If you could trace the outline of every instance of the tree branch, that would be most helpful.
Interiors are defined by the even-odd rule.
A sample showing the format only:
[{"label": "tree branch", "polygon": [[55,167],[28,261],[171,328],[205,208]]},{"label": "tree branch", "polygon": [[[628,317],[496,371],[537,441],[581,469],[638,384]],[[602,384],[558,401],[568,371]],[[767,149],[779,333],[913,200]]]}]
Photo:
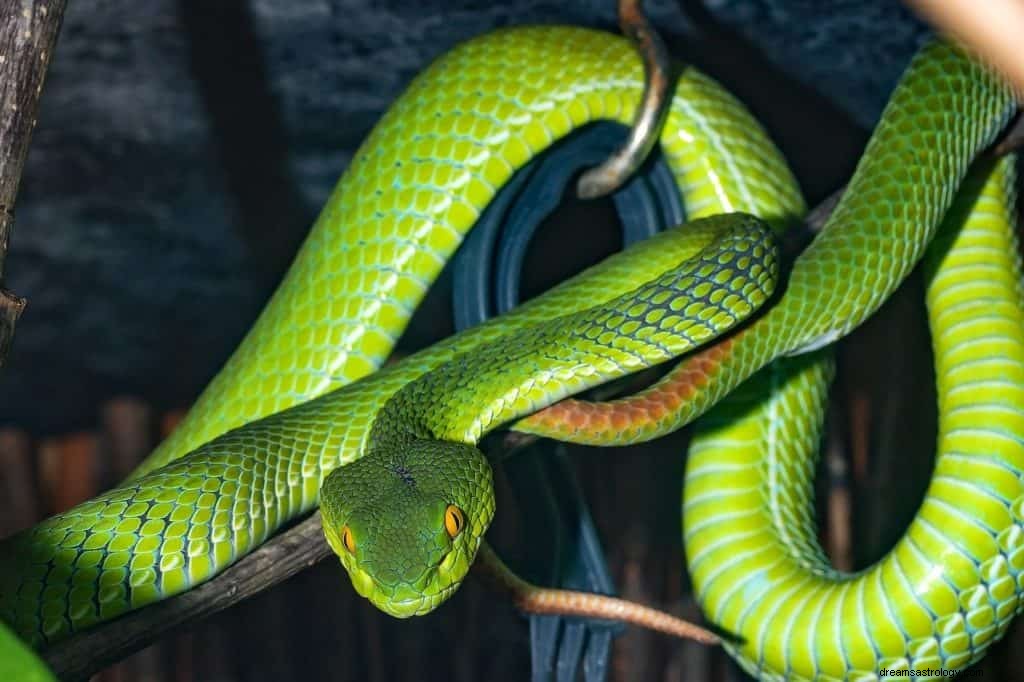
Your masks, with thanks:
[{"label": "tree branch", "polygon": [[[0,8],[0,367],[4,364],[12,341],[16,323],[25,306],[25,300],[7,291],[3,286],[3,268],[14,218],[13,210],[32,133],[37,117],[39,97],[63,17],[65,0],[8,0]],[[0,646],[3,650],[0,673],[39,681],[52,679],[28,648],[0,623]]]},{"label": "tree branch", "polygon": [[300,571],[317,563],[332,553],[323,537],[320,515],[317,511],[312,516],[273,538],[214,578],[185,593],[128,614],[92,629],[79,633],[42,651],[42,657],[61,679],[83,680],[112,663],[142,648],[169,631],[222,610],[285,580]]},{"label": "tree branch", "polygon": [[17,320],[25,306],[25,300],[2,288],[5,259],[14,217],[13,210],[32,133],[37,117],[39,97],[62,20],[66,0],[10,0],[0,12],[0,366],[5,361]]}]

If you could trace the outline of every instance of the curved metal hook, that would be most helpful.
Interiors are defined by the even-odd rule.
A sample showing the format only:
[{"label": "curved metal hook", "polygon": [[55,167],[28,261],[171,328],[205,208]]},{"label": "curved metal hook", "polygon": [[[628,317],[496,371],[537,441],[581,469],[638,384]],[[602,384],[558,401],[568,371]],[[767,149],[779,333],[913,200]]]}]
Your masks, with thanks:
[{"label": "curved metal hook", "polygon": [[577,194],[580,198],[589,199],[606,195],[621,187],[643,162],[656,143],[669,107],[669,62],[667,50],[662,40],[642,12],[640,0],[619,0],[619,20],[622,31],[637,47],[644,64],[644,90],[640,106],[637,111],[626,143],[605,161],[583,173],[577,184]]}]

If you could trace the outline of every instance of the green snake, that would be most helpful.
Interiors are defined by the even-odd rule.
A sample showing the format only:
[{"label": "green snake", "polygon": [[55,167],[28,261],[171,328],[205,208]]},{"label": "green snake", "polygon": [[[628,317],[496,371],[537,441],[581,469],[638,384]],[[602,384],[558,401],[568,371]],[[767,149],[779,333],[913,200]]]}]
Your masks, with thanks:
[{"label": "green snake", "polygon": [[[441,58],[411,84],[358,150],[281,285],[244,341],[174,433],[125,484],[0,544],[0,616],[36,646],[201,584],[258,545],[282,525],[320,504],[327,538],[359,591],[388,613],[405,616],[429,612],[452,594],[468,571],[494,510],[490,465],[475,443],[498,426],[608,444],[648,439],[691,421],[778,357],[821,347],[846,333],[874,311],[920,260],[976,158],[1016,110],[1010,90],[962,53],[940,42],[924,48],[905,75],[842,201],[824,230],[798,259],[765,313],[706,350],[690,351],[737,327],[773,294],[778,267],[769,232],[782,230],[805,210],[791,173],[756,121],[713,81],[688,67],[677,82],[660,142],[693,223],[643,242],[513,311],[380,370],[415,306],[485,206],[517,169],[569,132],[599,118],[629,123],[643,84],[641,65],[625,40],[585,29],[548,27],[505,30],[472,40]],[[829,570],[814,540],[808,486],[830,365],[822,351],[772,364],[709,414],[693,446],[686,481],[686,539],[696,589],[708,618],[737,637],[729,648],[749,670],[770,677],[872,677],[882,665],[964,665],[980,656],[1017,610],[1020,468],[1021,304],[1009,211],[1011,168],[1007,162],[961,189],[959,207],[980,193],[988,203],[936,241],[930,301],[934,325],[962,342],[938,348],[942,432],[940,466],[922,511],[890,557],[856,577]],[[603,406],[567,401],[524,421],[515,421],[583,389],[689,353],[663,380],[636,397]],[[974,375],[986,359],[998,365],[990,387]],[[985,332],[994,310],[1003,311],[998,338]],[[953,491],[957,513],[935,513]]]}]

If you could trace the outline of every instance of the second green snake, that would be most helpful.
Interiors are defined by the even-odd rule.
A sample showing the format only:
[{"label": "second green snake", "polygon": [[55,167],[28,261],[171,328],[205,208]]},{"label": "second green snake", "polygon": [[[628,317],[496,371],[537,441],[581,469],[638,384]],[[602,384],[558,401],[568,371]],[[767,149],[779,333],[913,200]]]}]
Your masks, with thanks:
[{"label": "second green snake", "polygon": [[[428,612],[449,596],[464,576],[493,512],[488,463],[473,445],[485,432],[592,385],[689,351],[740,322],[769,297],[777,267],[763,225],[742,214],[713,218],[642,244],[525,307],[375,373],[416,305],[481,210],[518,167],[573,129],[602,117],[628,122],[642,85],[639,63],[623,40],[581,29],[549,27],[504,31],[477,39],[446,55],[415,81],[361,147],[277,293],[247,338],[171,439],[148,460],[133,481],[0,545],[0,615],[34,644],[55,639],[201,583],[262,542],[282,524],[321,503],[326,534],[359,591],[396,616]],[[916,524],[889,558],[856,580],[829,572],[811,540],[807,482],[828,365],[816,355],[774,366],[709,416],[689,465],[685,522],[691,566],[708,618],[743,638],[733,650],[750,670],[777,677],[872,677],[884,665],[964,665],[982,653],[1017,610],[1021,452],[1022,320],[1016,260],[1008,257],[1008,165],[992,173],[979,211],[939,247],[930,298],[935,328],[970,339],[938,356],[947,474],[939,472]],[[878,307],[921,258],[973,161],[1015,110],[1010,92],[985,70],[948,45],[932,44],[916,58],[896,93],[834,218],[797,262],[778,301],[758,320],[716,347],[717,360],[701,372],[708,380],[666,413],[602,436],[584,420],[558,422],[570,439],[618,442],[650,437],[695,418],[775,357],[821,346],[845,334]],[[755,121],[714,83],[689,68],[678,83],[661,143],[692,218],[743,210],[780,229],[804,210],[790,172]],[[999,358],[1004,403],[974,373],[989,356]],[[935,519],[951,487],[973,503]],[[981,276],[955,259],[981,253]],[[999,337],[976,332],[988,320],[1006,331]],[[961,318],[979,305],[1000,318]],[[963,479],[985,474],[992,480],[966,489]],[[551,425],[540,419],[520,426],[538,432]],[[782,593],[803,607],[775,605]],[[705,358],[699,353],[666,381]]]}]

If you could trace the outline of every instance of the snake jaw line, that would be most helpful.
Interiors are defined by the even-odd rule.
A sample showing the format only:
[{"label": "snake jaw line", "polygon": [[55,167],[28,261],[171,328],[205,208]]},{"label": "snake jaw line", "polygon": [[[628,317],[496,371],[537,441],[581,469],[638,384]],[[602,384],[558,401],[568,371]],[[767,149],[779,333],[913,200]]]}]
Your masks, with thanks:
[{"label": "snake jaw line", "polygon": [[[428,614],[450,598],[462,584],[462,580],[446,580],[447,585],[435,591],[419,593],[421,595],[402,599],[391,598],[394,586],[382,584],[372,577],[369,573],[353,563],[341,562],[349,573],[354,588],[359,595],[367,599],[377,608],[393,617],[403,619]],[[460,552],[453,548],[432,571],[439,576],[447,575],[451,576],[466,572],[472,563],[472,558],[460,560]]]}]

